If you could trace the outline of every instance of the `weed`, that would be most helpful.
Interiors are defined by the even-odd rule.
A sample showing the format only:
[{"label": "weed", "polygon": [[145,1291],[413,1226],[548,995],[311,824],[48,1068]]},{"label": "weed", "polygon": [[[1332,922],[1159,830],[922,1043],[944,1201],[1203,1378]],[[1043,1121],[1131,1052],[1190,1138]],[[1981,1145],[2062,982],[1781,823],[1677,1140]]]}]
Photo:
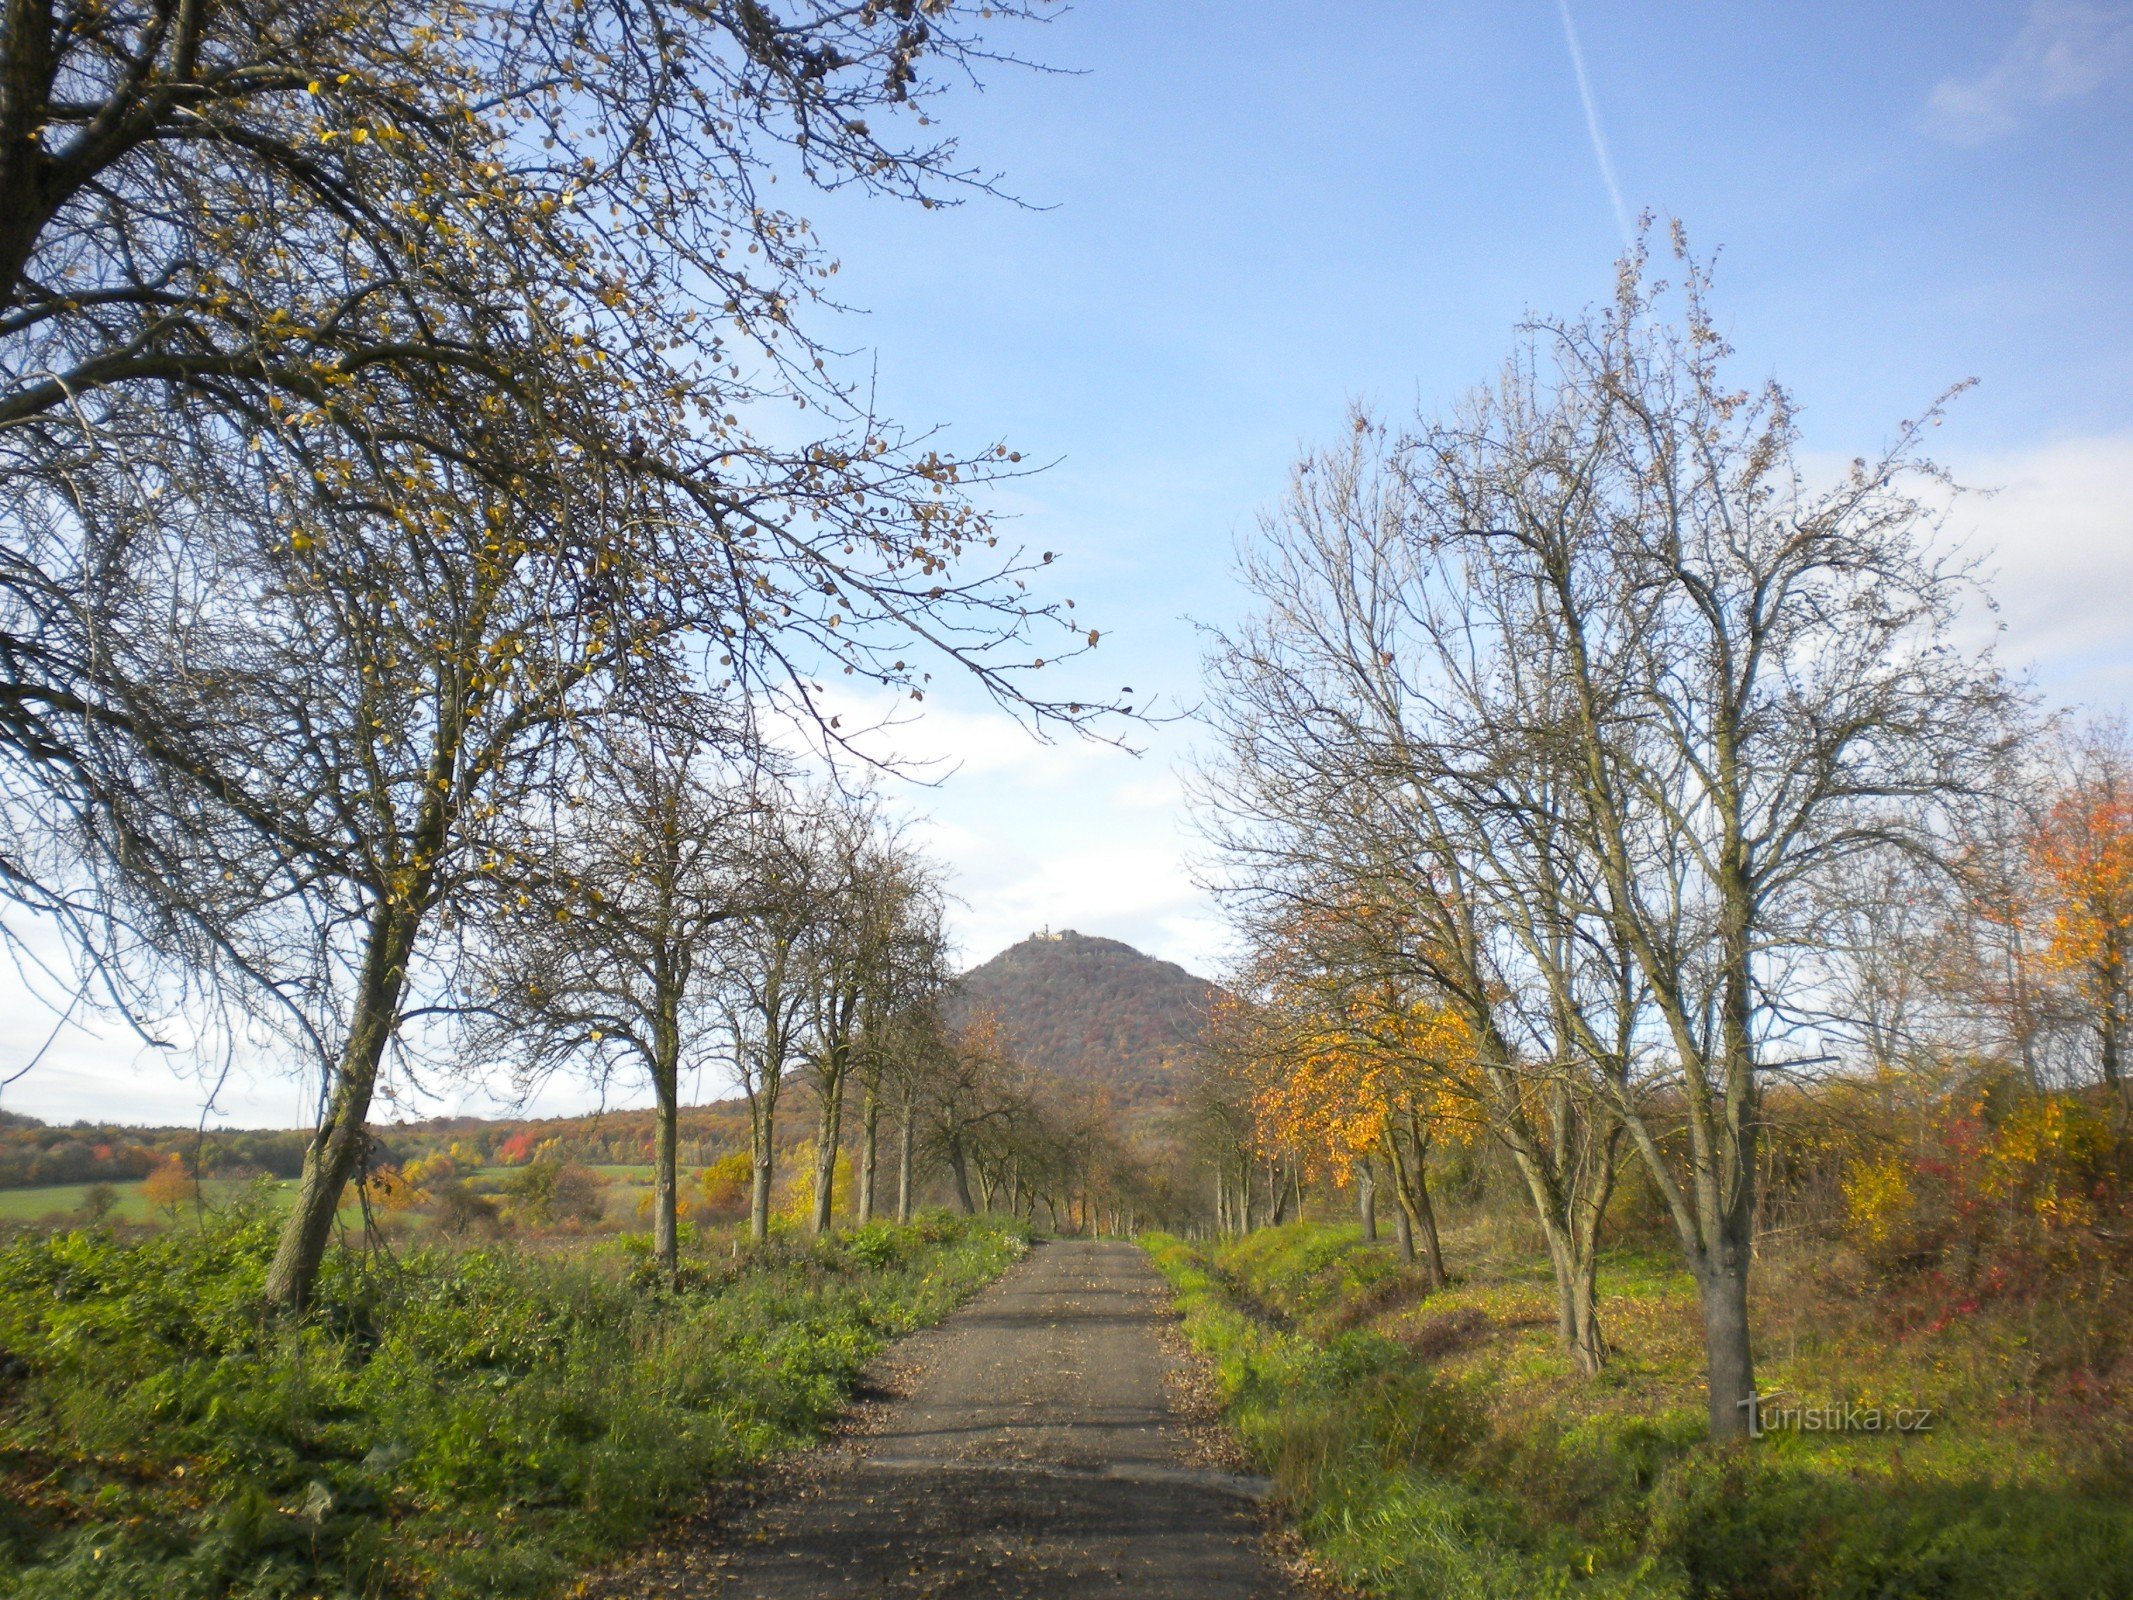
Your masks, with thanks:
[{"label": "weed", "polygon": [[933,1216],[805,1246],[782,1241],[716,1269],[699,1260],[670,1288],[622,1243],[592,1244],[562,1255],[424,1248],[388,1265],[343,1255],[324,1274],[313,1315],[296,1322],[266,1316],[260,1293],[276,1230],[271,1216],[243,1209],[233,1215],[130,1242],[103,1228],[22,1239],[0,1251],[0,1340],[11,1374],[0,1393],[0,1594],[25,1600],[155,1594],[162,1600],[234,1597],[545,1595],[696,1499],[705,1482],[815,1437],[885,1340],[942,1314],[1012,1260],[1020,1241],[1003,1227]]}]

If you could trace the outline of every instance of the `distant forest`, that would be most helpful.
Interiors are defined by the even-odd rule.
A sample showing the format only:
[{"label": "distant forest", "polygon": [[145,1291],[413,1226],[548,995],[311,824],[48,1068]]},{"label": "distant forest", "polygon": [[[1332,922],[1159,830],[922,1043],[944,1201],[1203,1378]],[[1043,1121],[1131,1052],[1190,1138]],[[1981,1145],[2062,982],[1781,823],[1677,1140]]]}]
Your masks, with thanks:
[{"label": "distant forest", "polygon": [[[301,1171],[309,1130],[211,1130],[127,1127],[81,1122],[62,1126],[0,1111],[0,1189],[137,1180],[175,1154],[202,1178],[296,1177]],[[488,1120],[457,1116],[375,1129],[374,1165],[398,1165],[440,1154],[451,1154],[463,1165],[521,1165],[545,1145],[554,1156],[593,1165],[649,1164],[653,1157],[653,1115],[648,1109],[569,1118]],[[685,1165],[705,1166],[746,1143],[746,1113],[737,1105],[714,1105],[681,1112],[679,1161]]]}]

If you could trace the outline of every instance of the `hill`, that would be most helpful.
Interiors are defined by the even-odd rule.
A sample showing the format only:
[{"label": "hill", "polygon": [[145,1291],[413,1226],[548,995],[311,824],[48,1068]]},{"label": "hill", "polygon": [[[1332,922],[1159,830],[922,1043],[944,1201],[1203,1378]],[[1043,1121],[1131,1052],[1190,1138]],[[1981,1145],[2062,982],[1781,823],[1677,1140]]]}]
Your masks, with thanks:
[{"label": "hill", "polygon": [[959,1009],[983,1006],[999,1016],[1022,1063],[1067,1080],[1107,1088],[1122,1110],[1176,1099],[1178,1062],[1201,1032],[1218,988],[1174,963],[1150,957],[1120,941],[1067,931],[1034,934],[965,974],[959,985]]}]

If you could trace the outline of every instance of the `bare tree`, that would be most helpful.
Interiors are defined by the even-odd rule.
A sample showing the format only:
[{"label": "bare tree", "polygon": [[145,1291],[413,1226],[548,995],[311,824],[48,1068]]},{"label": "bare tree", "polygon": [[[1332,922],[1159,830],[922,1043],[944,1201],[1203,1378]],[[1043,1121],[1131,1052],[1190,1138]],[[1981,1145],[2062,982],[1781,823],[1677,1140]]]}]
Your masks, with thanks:
[{"label": "bare tree", "polygon": [[[913,1072],[913,1056],[923,1053],[935,1006],[949,981],[945,905],[938,883],[926,863],[914,855],[886,862],[883,902],[878,910],[880,937],[871,961],[872,973],[862,993],[856,1063],[862,1094],[857,1171],[859,1221],[872,1222],[879,1207],[880,1120],[888,1100]],[[909,1105],[907,1100],[900,1128],[899,1210],[908,1221]]]},{"label": "bare tree", "polygon": [[[1217,641],[1208,663],[1221,756],[1200,785],[1202,819],[1223,863],[1219,883],[1256,942],[1362,993],[1383,985],[1446,1006],[1464,1026],[1472,1071],[1426,1076],[1436,1092],[1465,1096],[1512,1155],[1531,1197],[1557,1279],[1561,1335],[1578,1370],[1596,1373],[1606,1353],[1595,1302],[1599,1227],[1615,1178],[1620,1124],[1590,1089],[1591,1071],[1619,1071],[1640,996],[1594,944],[1592,919],[1569,919],[1560,853],[1535,852],[1502,827],[1503,797],[1466,781],[1441,730],[1452,709],[1429,688],[1445,647],[1461,639],[1466,599],[1456,587],[1432,594],[1412,564],[1409,488],[1390,467],[1381,432],[1359,417],[1349,445],[1303,462],[1286,501],[1243,557],[1243,580],[1264,608],[1251,624]],[[1403,1255],[1419,1244],[1441,1276],[1425,1176],[1431,1124],[1410,1098],[1395,1110],[1385,1151],[1399,1197]],[[1490,763],[1505,782],[1544,784],[1547,769],[1524,758]],[[1511,864],[1543,868],[1530,883],[1506,875]]]},{"label": "bare tree", "polygon": [[728,849],[775,792],[751,768],[720,778],[697,730],[646,720],[588,752],[585,792],[577,794],[538,858],[526,861],[498,886],[482,945],[477,993],[487,996],[469,1051],[479,1059],[515,1058],[520,1084],[555,1071],[589,1067],[603,1083],[625,1066],[642,1073],[654,1092],[655,1120],[653,1228],[655,1257],[670,1277],[678,1269],[678,1118],[682,1080],[720,1041],[710,969],[719,926],[752,910]]},{"label": "bare tree", "polygon": [[[1588,1050],[1598,1074],[1671,1213],[1703,1303],[1710,1429],[1725,1438],[1747,1431],[1754,1381],[1747,1312],[1762,1078],[1786,1067],[1786,1042],[1803,1009],[1787,997],[1802,958],[1826,942],[1814,877],[1847,857],[1895,844],[1938,857],[1938,821],[1990,753],[2009,701],[1995,672],[1947,643],[1967,577],[1928,554],[1933,512],[1913,485],[1934,475],[1918,454],[1925,423],[1905,425],[1890,448],[1823,489],[1800,466],[1790,397],[1772,383],[1753,396],[1728,387],[1704,272],[1677,239],[1678,290],[1653,279],[1640,252],[1625,259],[1615,301],[1581,320],[1534,325],[1500,383],[1445,421],[1424,423],[1402,446],[1417,587],[1463,599],[1456,647],[1439,652],[1432,740],[1467,792],[1487,795],[1527,844],[1523,859],[1484,888],[1533,871],[1542,837],[1616,959],[1632,968],[1650,1024],[1626,1051]],[[1501,773],[1534,763],[1551,781],[1538,793],[1513,791]]]},{"label": "bare tree", "polygon": [[810,1226],[817,1235],[830,1229],[834,1214],[834,1154],[841,1148],[846,1095],[855,1072],[863,1088],[862,1219],[871,1214],[875,1132],[878,1110],[874,1094],[877,1042],[885,1043],[888,1018],[922,997],[938,966],[940,907],[933,869],[872,801],[863,796],[842,801],[832,810],[824,839],[834,864],[808,940],[809,1027],[803,1061],[818,1104],[817,1160]]}]

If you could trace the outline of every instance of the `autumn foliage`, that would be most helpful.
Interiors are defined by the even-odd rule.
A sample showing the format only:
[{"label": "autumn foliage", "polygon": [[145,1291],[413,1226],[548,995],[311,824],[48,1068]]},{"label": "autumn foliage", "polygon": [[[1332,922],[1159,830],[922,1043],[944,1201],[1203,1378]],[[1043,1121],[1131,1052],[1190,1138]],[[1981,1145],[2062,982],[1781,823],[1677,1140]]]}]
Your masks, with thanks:
[{"label": "autumn foliage", "polygon": [[2121,748],[2104,744],[2087,751],[2074,778],[2051,805],[2037,831],[2032,853],[2049,903],[2047,963],[2077,989],[2093,1018],[2103,1078],[2123,1098],[2128,1094],[2123,1055],[2127,1020],[2129,949],[2133,949],[2133,773]]}]

